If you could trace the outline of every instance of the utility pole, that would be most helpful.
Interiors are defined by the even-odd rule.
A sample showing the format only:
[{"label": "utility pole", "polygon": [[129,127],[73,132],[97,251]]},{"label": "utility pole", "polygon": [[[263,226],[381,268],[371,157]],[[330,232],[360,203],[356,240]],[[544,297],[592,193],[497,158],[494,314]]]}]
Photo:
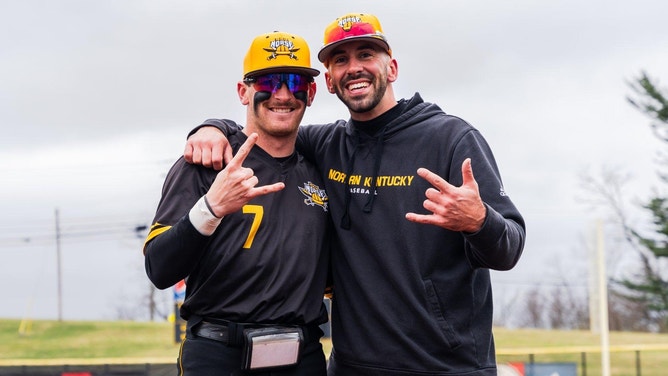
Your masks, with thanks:
[{"label": "utility pole", "polygon": [[590,312],[590,315],[598,315],[597,320],[591,320],[592,325],[594,323],[598,324],[598,331],[600,336],[602,376],[610,376],[610,357],[609,334],[608,299],[607,277],[603,226],[602,221],[598,220],[596,224],[596,228],[595,255],[592,260],[596,261],[593,263],[591,271],[594,276],[591,280],[596,280],[589,285],[596,289],[596,294],[591,294],[597,298],[597,302],[590,304],[590,308],[597,307],[597,312]]},{"label": "utility pole", "polygon": [[59,211],[57,207],[55,210],[55,230],[56,246],[57,268],[57,287],[58,321],[63,322],[62,311],[62,278],[61,255],[60,237],[59,215]]}]

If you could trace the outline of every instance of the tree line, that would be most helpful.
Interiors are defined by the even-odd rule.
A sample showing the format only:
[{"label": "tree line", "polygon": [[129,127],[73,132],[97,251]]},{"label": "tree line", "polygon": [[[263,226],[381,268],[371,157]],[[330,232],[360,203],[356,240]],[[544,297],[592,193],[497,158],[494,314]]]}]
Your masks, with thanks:
[{"label": "tree line", "polygon": [[[582,174],[580,179],[587,198],[582,200],[584,204],[604,209],[607,214],[606,225],[606,253],[610,264],[617,272],[608,275],[608,313],[610,330],[631,331],[668,332],[668,196],[659,188],[655,189],[647,201],[636,203],[636,209],[644,213],[647,223],[636,224],[631,218],[623,188],[631,177],[618,169],[604,168],[600,175]],[[516,326],[557,329],[589,329],[591,316],[588,292],[584,293],[574,288],[573,284],[565,281],[560,285],[543,286],[538,285],[525,291],[513,303],[522,302],[521,316],[514,318]],[[667,148],[660,151],[657,162],[659,181],[663,188],[668,187],[668,97],[668,91],[659,87],[658,82],[643,71],[635,78],[627,83],[631,92],[626,98],[629,104],[650,119],[650,127],[655,137]],[[510,320],[503,312],[505,307],[501,306],[496,325],[507,326]]]}]

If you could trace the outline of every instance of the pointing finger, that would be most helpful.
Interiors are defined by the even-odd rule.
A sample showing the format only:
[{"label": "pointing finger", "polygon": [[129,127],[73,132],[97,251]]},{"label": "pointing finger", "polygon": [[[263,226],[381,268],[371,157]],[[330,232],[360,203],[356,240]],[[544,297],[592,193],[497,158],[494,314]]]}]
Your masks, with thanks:
[{"label": "pointing finger", "polygon": [[239,149],[237,153],[230,161],[230,162],[227,166],[240,167],[245,160],[257,140],[258,136],[256,133],[252,133],[244,143]]}]

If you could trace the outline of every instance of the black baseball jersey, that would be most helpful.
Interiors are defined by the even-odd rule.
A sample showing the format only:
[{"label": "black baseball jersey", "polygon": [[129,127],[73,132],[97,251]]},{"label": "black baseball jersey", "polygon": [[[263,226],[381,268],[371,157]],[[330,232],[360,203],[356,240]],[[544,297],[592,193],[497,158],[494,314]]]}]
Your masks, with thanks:
[{"label": "black baseball jersey", "polygon": [[[327,278],[329,255],[329,216],[328,199],[319,174],[314,166],[297,153],[283,160],[275,159],[259,147],[255,145],[243,164],[252,169],[259,180],[258,186],[270,184],[281,181],[286,184],[284,190],[255,198],[247,203],[242,210],[225,216],[211,237],[202,235],[190,223],[188,212],[198,200],[207,192],[218,172],[201,166],[188,164],[182,157],[171,168],[164,185],[162,195],[145,247],[147,273],[156,286],[166,288],[186,278],[186,297],[180,313],[186,319],[192,315],[217,318],[238,322],[300,324],[321,324],[327,319],[322,300]],[[242,132],[237,132],[228,138],[235,153],[247,138]]]}]

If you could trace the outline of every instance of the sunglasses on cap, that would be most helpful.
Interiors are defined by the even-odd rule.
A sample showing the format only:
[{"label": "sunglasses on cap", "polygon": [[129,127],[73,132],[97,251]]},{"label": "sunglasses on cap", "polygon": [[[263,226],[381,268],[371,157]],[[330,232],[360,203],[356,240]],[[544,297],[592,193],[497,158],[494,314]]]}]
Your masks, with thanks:
[{"label": "sunglasses on cap", "polygon": [[273,94],[280,89],[283,84],[285,84],[290,92],[294,94],[298,92],[304,92],[308,91],[309,83],[313,82],[312,77],[294,73],[272,73],[246,78],[242,81],[248,85],[252,84],[256,91],[269,92]]}]

